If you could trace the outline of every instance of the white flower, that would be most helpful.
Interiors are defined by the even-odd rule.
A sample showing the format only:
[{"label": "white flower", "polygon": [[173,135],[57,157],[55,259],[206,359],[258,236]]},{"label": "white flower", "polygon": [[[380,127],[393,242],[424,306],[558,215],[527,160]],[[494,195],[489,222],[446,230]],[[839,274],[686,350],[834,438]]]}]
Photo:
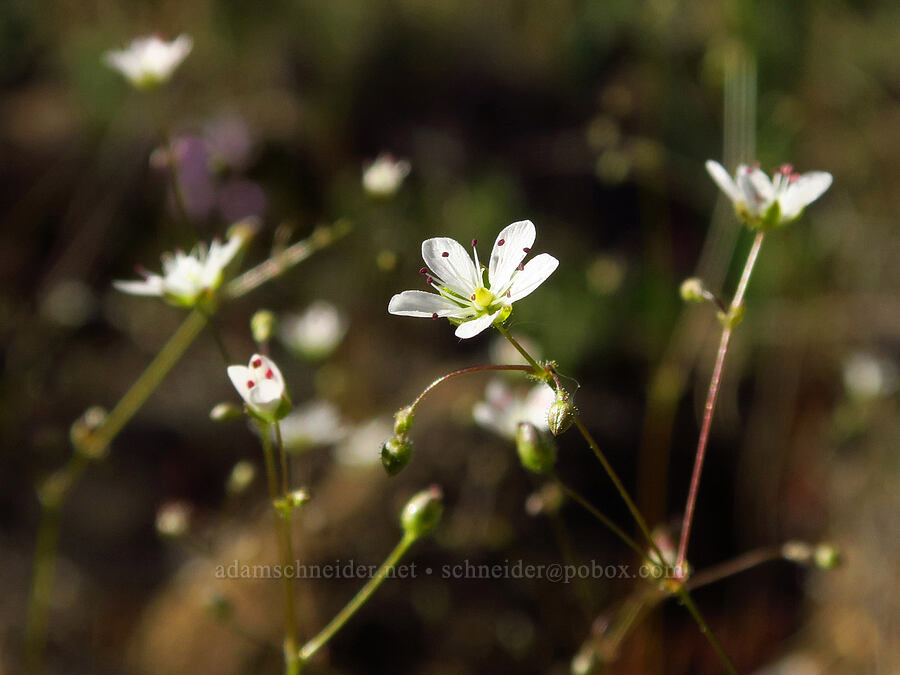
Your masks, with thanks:
[{"label": "white flower", "polygon": [[473,418],[479,425],[491,430],[501,436],[510,440],[515,440],[519,423],[524,422],[530,423],[541,430],[548,430],[547,412],[555,399],[554,391],[548,385],[538,384],[525,391],[521,389],[513,390],[501,380],[495,379],[488,383],[485,393],[485,400],[477,402],[473,408]]},{"label": "white flower", "polygon": [[346,318],[334,305],[325,301],[315,301],[301,315],[289,314],[282,319],[279,336],[285,345],[308,359],[315,360],[327,357],[338,345],[345,335],[347,328]]},{"label": "white flower", "polygon": [[[422,256],[427,266],[419,271],[427,277],[427,283],[436,289],[437,293],[412,290],[393,295],[387,311],[396,315],[430,318],[446,317],[458,326],[454,334],[460,338],[471,338],[498,321],[508,318],[512,303],[530,294],[557,268],[560,261],[544,252],[523,265],[522,261],[530,251],[536,235],[533,223],[527,220],[513,223],[502,230],[495,241],[487,270],[487,284],[484,280],[484,267],[480,265],[476,249],[473,261],[457,241],[444,237],[428,239],[422,243]],[[472,240],[473,250],[478,241]]]},{"label": "white flower", "polygon": [[280,423],[283,442],[286,449],[292,451],[302,451],[313,447],[331,445],[340,441],[347,433],[337,408],[332,403],[325,401],[313,401],[298,408],[285,417]]},{"label": "white flower", "polygon": [[164,254],[162,258],[164,276],[145,272],[139,268],[138,272],[144,277],[142,281],[113,281],[114,287],[121,291],[137,295],[162,297],[173,304],[190,307],[194,306],[204,293],[215,291],[221,285],[224,270],[241,248],[243,241],[241,237],[233,236],[224,246],[217,240],[213,240],[208,250],[202,242],[188,255],[179,250],[174,254]]},{"label": "white flower", "polygon": [[363,172],[362,180],[365,191],[375,197],[388,197],[393,195],[399,188],[405,178],[409,174],[411,166],[408,160],[395,160],[390,154],[380,154],[375,161],[365,166]]},{"label": "white flower", "polygon": [[266,356],[255,354],[250,358],[248,367],[237,365],[227,367],[227,373],[233,385],[245,402],[249,411],[267,423],[284,417],[290,406],[282,374],[276,364]]},{"label": "white flower", "polygon": [[168,81],[176,69],[192,50],[193,40],[189,35],[181,35],[171,42],[167,42],[155,36],[134,39],[126,50],[110,50],[104,54],[104,61],[112,68],[120,72],[134,86],[139,89],[149,89]]},{"label": "white flower", "polygon": [[832,184],[832,174],[820,171],[797,174],[790,164],[786,164],[774,173],[771,180],[756,166],[740,165],[733,180],[721,164],[710,159],[706,163],[706,170],[732,202],[740,218],[753,227],[768,227],[784,225],[798,218],[806,206],[820,197]]}]

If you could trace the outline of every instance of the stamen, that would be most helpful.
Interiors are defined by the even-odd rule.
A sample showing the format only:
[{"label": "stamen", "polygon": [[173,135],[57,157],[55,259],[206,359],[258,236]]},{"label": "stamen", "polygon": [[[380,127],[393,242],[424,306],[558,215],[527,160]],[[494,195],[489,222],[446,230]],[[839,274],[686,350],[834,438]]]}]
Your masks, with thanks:
[{"label": "stamen", "polygon": [[445,252],[447,251],[441,253],[442,257],[446,258],[449,257],[449,252]]},{"label": "stamen", "polygon": [[138,264],[134,267],[135,273],[142,277],[146,279],[149,275],[149,273],[143,265]]},{"label": "stamen", "polygon": [[475,301],[476,297],[476,296],[477,295],[473,294],[470,299],[473,301]]},{"label": "stamen", "polygon": [[439,318],[438,317],[438,315],[436,312],[432,314],[432,318],[435,319]]},{"label": "stamen", "polygon": [[526,254],[530,252],[531,249],[528,247],[524,247],[523,250]]},{"label": "stamen", "polygon": [[262,364],[262,360],[260,359],[256,359],[250,364],[255,368],[259,368]]},{"label": "stamen", "polygon": [[478,244],[477,239],[473,238],[471,242],[471,246],[474,247]]},{"label": "stamen", "polygon": [[252,389],[255,385],[255,382],[251,380],[249,380],[246,385],[248,389]]},{"label": "stamen", "polygon": [[793,183],[797,181],[799,178],[799,174],[794,173],[789,176],[789,183]]},{"label": "stamen", "polygon": [[523,271],[524,269],[524,264],[520,263],[517,268],[518,271]]},{"label": "stamen", "polygon": [[274,378],[274,374],[272,370],[271,369],[267,369],[265,376],[268,379],[272,379]]},{"label": "stamen", "polygon": [[511,297],[511,290],[508,290],[506,293],[507,298],[508,297]]},{"label": "stamen", "polygon": [[427,276],[426,281],[427,284],[432,284],[434,280],[433,279],[431,276]]},{"label": "stamen", "polygon": [[794,168],[792,164],[786,163],[779,168],[779,172],[784,175],[790,175],[794,173]]},{"label": "stamen", "polygon": [[423,275],[427,275],[428,270],[427,269],[426,267],[422,267],[419,271],[419,274]]},{"label": "stamen", "polygon": [[505,239],[501,239],[497,242],[497,246],[501,246],[505,244]]}]

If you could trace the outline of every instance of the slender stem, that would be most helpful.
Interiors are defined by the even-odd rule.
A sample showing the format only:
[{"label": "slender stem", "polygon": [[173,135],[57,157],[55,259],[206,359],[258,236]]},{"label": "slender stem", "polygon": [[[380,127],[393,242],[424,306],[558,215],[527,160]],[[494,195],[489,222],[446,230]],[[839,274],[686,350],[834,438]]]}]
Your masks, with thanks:
[{"label": "slender stem", "polygon": [[331,621],[321,632],[307,642],[300,651],[299,656],[300,660],[305,663],[338,632],[353,615],[364,605],[385,579],[390,572],[397,564],[416,540],[416,536],[406,533],[375,573],[348,603]]},{"label": "slender stem", "polygon": [[[297,647],[297,624],[293,578],[286,570],[292,565],[291,527],[289,517],[275,507],[275,533],[282,565],[282,584],[284,604],[285,623],[284,654],[286,675],[297,675],[300,671],[301,665],[298,658]],[[267,424],[260,427],[270,497],[274,508],[280,498],[275,460],[271,439],[271,426]]]},{"label": "slender stem", "polygon": [[[726,317],[708,390],[690,485],[683,518],[676,567],[681,569],[685,563],[698,492],[714,411],[721,382],[724,365],[734,325],[730,317]],[[757,234],[748,255],[745,265],[729,310],[729,315],[737,312],[742,305],[744,296],[764,239],[764,233],[761,229]]]},{"label": "slender stem", "polygon": [[444,375],[438,378],[425,388],[413,402],[409,407],[412,411],[419,405],[424,398],[436,388],[447,381],[459,376],[477,372],[492,371],[517,371],[534,372],[533,366],[517,365],[482,365],[461,369]]},{"label": "slender stem", "polygon": [[733,559],[703,570],[693,575],[685,584],[686,588],[690,591],[713,583],[745,571],[762,564],[784,558],[782,547],[767,547],[744,553]]},{"label": "slender stem", "polygon": [[738,675],[738,672],[734,664],[712,631],[697,607],[684,585],[679,585],[677,592],[682,602],[688,610],[698,625],[702,633],[717,653],[722,664],[731,675]]},{"label": "slender stem", "polygon": [[532,368],[536,376],[546,380],[548,373],[547,369],[540,365],[514,337],[500,324],[494,324],[498,330],[528,362]]},{"label": "slender stem", "polygon": [[562,481],[558,476],[554,474],[553,478],[562,491],[571,499],[580,505],[615,534],[641,558],[646,560],[646,553],[634,539],[629,536],[618,526],[594,506],[582,495]]},{"label": "slender stem", "polygon": [[281,473],[281,485],[282,497],[286,499],[288,497],[290,489],[290,477],[286,454],[283,444],[279,421],[275,421],[273,425],[275,434],[276,443],[279,453]]},{"label": "slender stem", "polygon": [[224,288],[222,294],[224,298],[236,298],[244,295],[266,282],[280,275],[290,268],[308,258],[315,252],[326,247],[347,234],[352,229],[350,223],[346,221],[339,221],[332,226],[317,228],[309,237],[294,244],[230,281]]}]

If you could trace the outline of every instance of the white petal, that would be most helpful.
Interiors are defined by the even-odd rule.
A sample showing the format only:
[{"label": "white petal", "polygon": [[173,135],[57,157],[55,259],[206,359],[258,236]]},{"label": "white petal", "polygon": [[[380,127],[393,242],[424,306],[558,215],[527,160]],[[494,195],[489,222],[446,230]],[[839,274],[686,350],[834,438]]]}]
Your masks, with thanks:
[{"label": "white petal", "polygon": [[439,237],[425,240],[422,245],[422,257],[428,267],[447,287],[466,298],[477,288],[481,285],[478,272],[467,252],[457,241],[446,237]]},{"label": "white petal", "polygon": [[491,326],[502,310],[502,309],[490,315],[484,315],[474,319],[465,322],[459,325],[455,331],[455,335],[460,338],[465,339],[472,338]]},{"label": "white petal", "polygon": [[732,178],[721,164],[713,160],[708,160],[705,165],[707,171],[716,184],[721,188],[732,202],[743,201],[743,195]]},{"label": "white petal", "polygon": [[432,318],[435,313],[440,317],[445,317],[457,313],[461,309],[459,305],[438,294],[415,290],[410,290],[395,295],[391,298],[388,308],[389,314],[426,318]]},{"label": "white petal", "polygon": [[[275,362],[271,359],[263,355],[257,354],[253,354],[249,362],[253,378],[260,384],[274,384],[279,388],[278,399],[284,392],[284,380],[280,370]],[[253,364],[259,363],[258,366]],[[270,371],[272,376],[269,376]]]},{"label": "white petal", "polygon": [[780,201],[782,220],[794,220],[806,206],[817,199],[831,186],[833,179],[831,174],[826,172],[811,172],[800,175],[793,183],[788,185]]},{"label": "white petal", "polygon": [[131,294],[145,296],[161,296],[163,293],[163,279],[159,276],[153,275],[144,280],[138,281],[125,281],[119,280],[113,281],[113,286],[120,291]]},{"label": "white petal", "polygon": [[257,381],[256,385],[249,391],[247,402],[253,406],[268,411],[274,410],[280,405],[284,389],[277,382],[267,379],[262,379]]},{"label": "white petal", "polygon": [[743,166],[738,170],[737,182],[748,207],[755,212],[765,210],[771,204],[775,197],[774,187],[768,176],[758,168],[748,168]]},{"label": "white petal", "polygon": [[250,393],[253,389],[248,387],[248,383],[253,381],[252,373],[249,368],[239,365],[232,365],[227,368],[227,373],[233,385],[239,394],[246,402],[250,403]]},{"label": "white petal", "polygon": [[526,249],[530,249],[534,242],[536,234],[534,224],[530,221],[526,220],[513,223],[502,230],[495,241],[489,264],[489,282],[493,292],[501,292],[507,285],[512,275],[527,254]]},{"label": "white petal", "polygon": [[530,294],[550,276],[558,266],[559,261],[549,254],[543,253],[530,260],[514,277],[510,289],[510,295],[506,302],[510,304]]}]

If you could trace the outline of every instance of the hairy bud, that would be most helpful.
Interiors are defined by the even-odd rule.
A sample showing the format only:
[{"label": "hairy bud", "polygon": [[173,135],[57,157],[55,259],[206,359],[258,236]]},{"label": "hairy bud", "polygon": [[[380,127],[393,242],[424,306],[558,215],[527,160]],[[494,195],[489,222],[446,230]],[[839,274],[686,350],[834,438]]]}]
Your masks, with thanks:
[{"label": "hairy bud", "polygon": [[397,411],[394,416],[394,433],[398,435],[404,435],[408,433],[411,428],[414,421],[414,414],[411,406],[407,406]]},{"label": "hairy bud", "polygon": [[517,452],[521,463],[525,469],[537,474],[545,474],[550,472],[554,467],[557,455],[556,448],[552,440],[546,437],[532,424],[528,422],[518,424],[516,439]]},{"label": "hairy bud", "polygon": [[428,534],[438,525],[443,513],[443,494],[439,486],[433,484],[430,488],[416,494],[408,501],[401,514],[401,524],[406,534],[418,538]]},{"label": "hairy bud", "polygon": [[548,426],[555,437],[567,431],[571,427],[575,420],[576,410],[570,399],[569,395],[564,389],[560,388],[556,392],[556,397],[554,402],[550,407],[548,411]]},{"label": "hairy bud", "polygon": [[383,466],[389,475],[396,475],[407,465],[411,457],[412,451],[412,443],[404,437],[394,436],[385,441],[382,445],[381,452],[381,458]]}]

